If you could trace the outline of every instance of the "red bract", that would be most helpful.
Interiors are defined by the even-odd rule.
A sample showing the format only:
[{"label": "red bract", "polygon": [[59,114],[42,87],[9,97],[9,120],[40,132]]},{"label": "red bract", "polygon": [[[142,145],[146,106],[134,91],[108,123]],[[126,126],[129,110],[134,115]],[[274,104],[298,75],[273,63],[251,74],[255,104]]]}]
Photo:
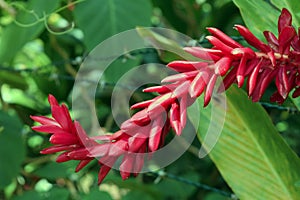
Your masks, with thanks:
[{"label": "red bract", "polygon": [[[52,118],[41,116],[30,116],[33,120],[40,123],[42,125],[32,127],[33,130],[40,132],[44,132],[52,134],[50,138],[50,142],[54,145],[41,151],[42,154],[50,154],[58,152],[63,152],[57,157],[57,162],[63,162],[74,159],[75,160],[81,160],[77,167],[76,172],[89,163],[93,158],[87,156],[86,147],[95,145],[96,143],[88,137],[86,135],[84,131],[78,122],[72,122],[68,109],[65,105],[59,105],[56,99],[51,95],[49,95],[48,100],[51,106]],[[80,152],[81,154],[75,153],[73,152]]]},{"label": "red bract", "polygon": [[[249,97],[254,101],[259,101],[260,99],[271,82],[274,81],[278,90],[272,95],[271,100],[276,102],[281,103],[287,98],[289,93],[294,89],[293,97],[299,96],[299,80],[300,50],[300,32],[298,29],[298,36],[295,29],[292,25],[292,17],[287,9],[283,9],[278,21],[278,37],[266,30],[264,34],[268,43],[266,44],[261,41],[256,37],[245,27],[237,24],[235,27],[248,43],[259,51],[255,51],[236,42],[219,30],[214,28],[207,28],[212,35],[207,37],[208,41],[213,45],[213,51],[208,51],[208,49],[196,47],[189,47],[185,48],[186,51],[199,58],[209,60],[213,62],[209,67],[215,70],[215,76],[210,75],[210,79],[216,76],[224,77],[223,82],[226,89],[235,82],[241,88],[246,80],[247,81],[248,93]],[[170,64],[173,69],[176,64],[179,70],[181,65],[188,65],[188,61],[176,61]],[[196,63],[191,61],[190,64],[198,65],[203,62]],[[196,80],[200,80],[202,76],[199,76],[200,70]],[[196,85],[200,88],[201,82]]]},{"label": "red bract", "polygon": [[142,109],[122,124],[120,130],[113,134],[93,137],[88,137],[78,122],[73,122],[65,105],[59,105],[54,97],[49,94],[49,102],[51,106],[52,117],[32,116],[34,120],[42,125],[33,127],[35,131],[51,133],[50,142],[54,145],[40,152],[44,154],[62,152],[57,159],[57,162],[64,162],[70,160],[80,160],[76,170],[80,170],[96,157],[101,165],[98,178],[100,184],[117,160],[122,157],[121,163],[119,167],[122,178],[126,180],[131,174],[135,176],[142,170],[146,153],[154,152],[164,145],[165,138],[171,127],[177,135],[181,135],[186,123],[186,110],[200,95],[204,93],[204,107],[210,102],[218,77],[223,77],[224,88],[220,87],[219,91],[225,90],[236,82],[240,88],[247,81],[249,97],[254,101],[258,101],[262,96],[270,83],[274,80],[277,90],[271,97],[271,101],[282,103],[287,97],[291,90],[295,89],[293,97],[300,96],[300,30],[296,35],[296,31],[291,24],[292,18],[288,10],[283,9],[278,22],[279,37],[268,31],[263,32],[269,44],[264,43],[257,38],[245,27],[238,25],[234,26],[248,43],[258,51],[255,51],[238,43],[216,28],[207,28],[212,35],[207,38],[214,48],[210,49],[199,47],[185,47],[187,52],[206,61],[197,62],[185,61],[176,61],[169,63],[168,67],[179,73],[162,79],[163,85],[147,88],[143,92],[156,92],[160,95],[150,100],[134,104],[131,109]]}]

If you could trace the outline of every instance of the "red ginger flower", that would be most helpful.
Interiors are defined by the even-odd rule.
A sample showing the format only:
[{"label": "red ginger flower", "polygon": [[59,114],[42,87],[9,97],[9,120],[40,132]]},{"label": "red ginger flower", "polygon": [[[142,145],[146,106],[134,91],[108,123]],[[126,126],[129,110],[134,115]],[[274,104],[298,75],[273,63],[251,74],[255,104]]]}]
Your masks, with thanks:
[{"label": "red ginger flower", "polygon": [[49,95],[49,102],[51,106],[52,118],[37,116],[31,118],[42,125],[33,127],[33,130],[51,133],[50,141],[54,146],[45,149],[40,152],[47,154],[62,152],[57,159],[57,162],[64,162],[70,160],[80,160],[76,170],[80,170],[96,157],[101,167],[99,172],[98,183],[100,184],[119,157],[123,156],[120,167],[120,172],[123,179],[127,178],[132,174],[136,176],[142,169],[145,157],[144,153],[157,151],[164,144],[164,140],[171,127],[179,136],[186,124],[186,108],[193,103],[197,97],[204,93],[204,107],[209,103],[218,77],[224,77],[223,82],[226,89],[235,82],[240,88],[247,78],[248,93],[254,102],[259,100],[270,83],[274,78],[278,91],[271,97],[271,101],[283,102],[291,90],[296,88],[292,96],[296,97],[300,95],[300,80],[299,76],[300,70],[300,29],[297,36],[295,29],[291,25],[291,15],[287,10],[283,9],[278,21],[278,38],[272,33],[267,31],[263,32],[269,44],[265,44],[257,38],[245,27],[238,25],[234,26],[250,45],[256,48],[257,52],[236,42],[220,30],[213,28],[207,28],[212,35],[207,37],[214,48],[189,47],[185,48],[186,51],[199,58],[207,60],[206,62],[176,61],[169,63],[168,67],[180,73],[165,78],[161,81],[166,84],[145,89],[144,92],[156,92],[160,95],[153,99],[132,105],[131,109],[142,109],[122,124],[119,131],[111,135],[105,135],[93,137],[88,137],[78,122],[73,122],[65,105],[59,105],[53,96]]},{"label": "red ginger flower", "polygon": [[56,161],[59,162],[63,162],[74,159],[75,160],[81,160],[76,169],[77,172],[90,162],[94,158],[84,157],[84,159],[79,158],[74,155],[73,156],[74,152],[81,151],[90,146],[96,145],[97,143],[86,135],[84,131],[80,125],[77,121],[73,122],[70,116],[69,112],[67,108],[64,104],[60,106],[55,98],[51,95],[49,95],[48,100],[51,106],[52,118],[41,116],[30,116],[33,120],[40,123],[42,125],[32,127],[33,130],[40,132],[44,132],[52,134],[49,141],[54,145],[41,151],[42,154],[50,154],[58,152],[63,152],[58,157]]},{"label": "red ginger flower", "polygon": [[[299,75],[300,69],[300,27],[297,34],[295,29],[292,25],[292,17],[287,9],[283,9],[278,21],[278,38],[271,32],[265,30],[264,35],[269,44],[265,44],[256,37],[246,28],[240,25],[234,26],[238,31],[250,45],[259,51],[255,51],[238,43],[216,28],[208,28],[208,30],[213,36],[207,36],[207,38],[214,48],[209,49],[198,47],[188,47],[184,49],[196,57],[210,61],[210,68],[214,69],[214,75],[225,77],[223,81],[226,90],[231,85],[236,82],[240,88],[244,83],[247,77],[248,96],[254,101],[259,101],[270,83],[275,79],[277,90],[271,97],[271,101],[282,103],[287,97],[291,90],[295,89],[292,97],[298,97],[300,94],[300,79]],[[193,65],[200,64],[186,61],[176,61],[168,65],[179,67],[181,65]]]}]

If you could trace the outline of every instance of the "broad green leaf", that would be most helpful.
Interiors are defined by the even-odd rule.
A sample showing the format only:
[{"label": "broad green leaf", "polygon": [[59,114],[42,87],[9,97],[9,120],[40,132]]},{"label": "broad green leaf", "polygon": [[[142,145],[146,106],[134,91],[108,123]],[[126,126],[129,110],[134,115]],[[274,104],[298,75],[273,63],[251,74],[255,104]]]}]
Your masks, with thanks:
[{"label": "broad green leaf", "polygon": [[[300,190],[296,186],[296,182],[300,180],[300,160],[275,129],[268,115],[265,111],[259,104],[250,102],[245,93],[235,87],[231,87],[226,93],[227,99],[227,105],[225,123],[220,136],[216,144],[209,155],[219,170],[225,180],[237,196],[241,199],[254,199],[258,200],[271,199],[300,199]],[[202,142],[206,135],[206,130],[211,122],[210,118],[211,106],[201,110],[198,133],[199,138]],[[200,113],[195,113],[195,110],[190,110],[189,113],[190,118],[193,122],[193,116]],[[199,98],[198,103],[203,106],[202,98]]]},{"label": "broad green leaf", "polygon": [[84,42],[87,48],[87,51],[90,51],[98,44],[108,38],[123,31],[135,28],[137,26],[150,26],[151,22],[150,20],[152,13],[152,6],[149,0],[138,0],[140,1],[132,0],[88,0],[84,2],[77,5],[74,11],[74,16],[78,26],[83,30],[84,34]]},{"label": "broad green leaf", "polygon": [[18,116],[14,115],[10,115],[2,111],[0,111],[0,156],[0,189],[2,189],[6,186],[11,183],[11,182],[18,174],[20,170],[23,161],[25,157],[25,147],[22,135],[22,125],[18,118]]},{"label": "broad green leaf", "polygon": [[[43,31],[45,27],[43,21],[30,26],[24,27],[16,23],[12,23],[3,29],[0,42],[0,63],[10,62],[17,52],[21,49],[24,44],[33,39]],[[40,18],[42,18],[44,13],[48,14],[54,11],[54,9],[58,7],[60,0],[32,0],[27,3],[28,7],[24,8],[27,10],[19,10],[16,17],[16,21],[22,24],[31,24],[37,21],[37,20],[32,13],[33,12]]]},{"label": "broad green leaf", "polygon": [[255,36],[262,40],[264,40],[263,31],[267,30],[273,32],[276,36],[277,34],[277,21],[280,14],[280,12],[273,7],[268,3],[266,1],[260,0],[233,0],[233,1],[240,10],[243,19],[246,25]]},{"label": "broad green leaf", "polygon": [[[168,30],[169,29],[150,29],[139,27],[138,26],[137,31],[141,37],[142,37],[147,41],[148,41],[156,48],[157,48],[160,54],[160,58],[165,62],[170,62],[176,60],[183,60],[200,61],[200,59],[195,57],[188,53],[183,50],[182,46],[178,45],[181,43],[186,43],[189,38],[186,36],[177,32]],[[164,35],[158,33],[154,30],[161,31]],[[168,34],[170,34],[168,36],[164,34]]]},{"label": "broad green leaf", "polygon": [[296,27],[300,27],[300,5],[299,0],[271,0],[272,4],[281,10],[282,8],[286,8],[291,12],[293,19],[293,23]]}]

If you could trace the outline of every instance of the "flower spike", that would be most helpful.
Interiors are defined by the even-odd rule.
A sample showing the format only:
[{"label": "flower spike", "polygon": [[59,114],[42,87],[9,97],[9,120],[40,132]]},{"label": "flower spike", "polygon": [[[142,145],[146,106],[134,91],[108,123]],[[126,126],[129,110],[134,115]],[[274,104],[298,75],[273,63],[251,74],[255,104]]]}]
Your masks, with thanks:
[{"label": "flower spike", "polygon": [[51,109],[52,117],[36,116],[30,117],[41,125],[32,127],[34,131],[51,133],[50,142],[53,146],[47,148],[41,151],[42,154],[60,153],[56,162],[65,162],[71,160],[78,160],[79,162],[76,168],[76,172],[80,170],[93,160],[97,159],[100,166],[97,183],[101,183],[119,158],[122,157],[120,166],[119,166],[121,177],[126,180],[131,174],[135,176],[142,170],[145,158],[144,154],[154,152],[164,145],[165,138],[171,128],[179,136],[185,127],[187,107],[191,105],[200,95],[204,94],[204,106],[208,105],[212,97],[217,79],[222,79],[224,86],[219,88],[219,92],[223,92],[235,83],[241,88],[247,81],[248,94],[252,101],[259,101],[270,83],[274,81],[277,89],[271,97],[272,102],[283,103],[293,89],[293,97],[300,97],[300,27],[297,34],[296,30],[292,25],[292,17],[287,9],[283,9],[278,21],[278,37],[273,33],[267,31],[263,33],[268,43],[266,44],[258,39],[252,32],[242,25],[235,25],[235,29],[240,33],[252,48],[246,47],[232,39],[221,31],[215,28],[207,28],[212,35],[207,37],[208,41],[212,44],[213,48],[193,47],[184,47],[185,51],[205,61],[177,61],[171,62],[166,66],[178,73],[162,79],[163,85],[147,88],[143,92],[155,92],[159,95],[152,99],[132,105],[131,109],[141,109],[130,118],[121,124],[121,129],[113,134],[89,137],[79,123],[71,119],[68,109],[64,104],[59,105],[54,96],[50,95],[48,99]]}]

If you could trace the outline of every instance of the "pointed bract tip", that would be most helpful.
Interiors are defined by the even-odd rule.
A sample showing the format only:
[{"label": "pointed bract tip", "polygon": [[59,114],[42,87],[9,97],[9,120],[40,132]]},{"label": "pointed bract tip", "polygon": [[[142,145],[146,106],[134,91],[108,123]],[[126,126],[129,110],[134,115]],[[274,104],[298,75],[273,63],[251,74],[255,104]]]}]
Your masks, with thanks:
[{"label": "pointed bract tip", "polygon": [[192,49],[192,47],[183,47],[183,50],[187,51]]},{"label": "pointed bract tip", "polygon": [[238,87],[241,88],[243,86],[244,80],[244,76],[238,75],[237,78]]},{"label": "pointed bract tip", "polygon": [[51,106],[56,105],[58,106],[59,105],[58,102],[55,97],[51,94],[49,94],[48,97],[48,102],[49,102]]},{"label": "pointed bract tip", "polygon": [[292,16],[288,9],[287,8],[283,8],[281,11],[281,16],[285,16],[285,17],[290,19],[291,21]]},{"label": "pointed bract tip", "polygon": [[125,180],[129,178],[130,177],[130,173],[129,172],[121,171],[120,174],[122,178],[122,180]]},{"label": "pointed bract tip", "polygon": [[42,150],[41,149],[40,154],[48,154],[44,151],[46,150]]},{"label": "pointed bract tip", "polygon": [[206,28],[212,35],[217,29],[213,27],[206,27]]},{"label": "pointed bract tip", "polygon": [[238,28],[242,25],[237,24],[236,23],[233,27],[234,30],[238,30]]}]

